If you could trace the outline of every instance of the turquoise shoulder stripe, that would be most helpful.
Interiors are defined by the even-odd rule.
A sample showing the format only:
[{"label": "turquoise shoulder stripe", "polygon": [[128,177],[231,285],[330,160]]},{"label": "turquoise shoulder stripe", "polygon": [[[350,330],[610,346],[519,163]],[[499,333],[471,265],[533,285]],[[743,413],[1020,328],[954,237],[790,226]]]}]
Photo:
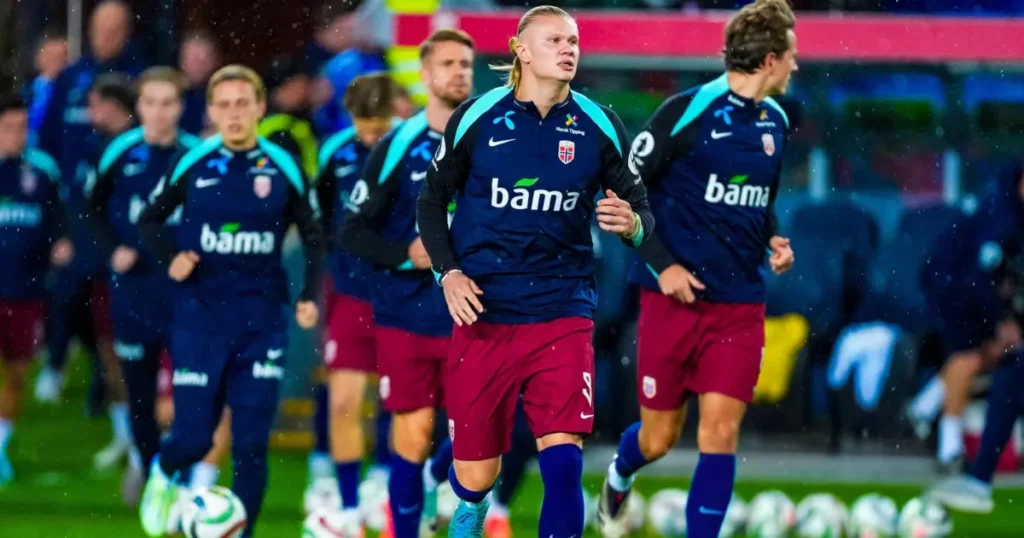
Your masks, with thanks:
[{"label": "turquoise shoulder stripe", "polygon": [[671,132],[671,136],[675,135],[702,114],[707,108],[712,101],[728,91],[728,83],[726,74],[722,74],[719,78],[702,86],[695,94],[683,115],[676,123]]},{"label": "turquoise shoulder stripe", "polygon": [[612,122],[606,113],[593,101],[587,97],[577,92],[572,91],[573,96],[580,107],[597,125],[606,136],[611,139],[619,154],[622,155],[622,149],[618,134]]},{"label": "turquoise shoulder stripe", "polygon": [[500,87],[491,90],[479,97],[466,111],[459,122],[453,142],[453,147],[458,144],[461,139],[472,125],[485,113],[493,107],[493,106],[512,91],[507,87]]},{"label": "turquoise shoulder stripe", "polygon": [[205,139],[201,144],[193,148],[184,154],[175,167],[167,184],[172,185],[194,165],[202,158],[221,147],[222,143],[221,135],[218,134]]},{"label": "turquoise shoulder stripe", "polygon": [[51,182],[60,182],[60,170],[55,160],[48,154],[43,151],[33,148],[29,148],[24,155],[25,160],[31,165],[41,170],[50,177]]},{"label": "turquoise shoulder stripe", "polygon": [[340,148],[350,141],[355,138],[355,131],[354,127],[350,127],[333,135],[327,139],[321,147],[318,158],[318,168],[322,173],[332,155]]},{"label": "turquoise shoulder stripe", "polygon": [[178,140],[180,144],[188,149],[192,149],[202,143],[202,139],[201,138],[191,134],[184,131],[179,131],[178,136]]},{"label": "turquoise shoulder stripe", "polygon": [[378,184],[383,184],[394,170],[405,155],[409,146],[428,126],[425,111],[422,111],[400,124],[395,131],[384,160],[378,179]]},{"label": "turquoise shoulder stripe", "polygon": [[771,97],[765,97],[764,101],[769,105],[775,109],[782,117],[787,128],[787,130],[790,126],[788,117],[786,113],[780,105]]},{"label": "turquoise shoulder stripe", "polygon": [[298,165],[292,156],[283,148],[264,138],[260,137],[258,140],[259,147],[265,151],[272,160],[281,168],[282,172],[292,184],[300,194],[306,194],[301,172]]},{"label": "turquoise shoulder stripe", "polygon": [[106,174],[116,161],[130,149],[135,146],[144,141],[142,127],[137,127],[126,132],[113,139],[103,153],[100,159],[97,170],[100,175]]}]

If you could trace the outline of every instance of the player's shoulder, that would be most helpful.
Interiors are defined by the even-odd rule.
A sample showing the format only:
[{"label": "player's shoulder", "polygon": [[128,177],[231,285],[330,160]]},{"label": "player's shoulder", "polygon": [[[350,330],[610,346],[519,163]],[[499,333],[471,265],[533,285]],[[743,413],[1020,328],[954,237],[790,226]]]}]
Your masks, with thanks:
[{"label": "player's shoulder", "polygon": [[342,130],[330,136],[321,145],[318,154],[318,165],[319,169],[323,170],[339,151],[347,145],[356,141],[356,132],[354,126]]},{"label": "player's shoulder", "polygon": [[189,172],[191,168],[195,166],[212,153],[223,147],[222,137],[218,134],[202,140],[199,144],[181,154],[173,168],[170,177],[169,183],[173,185],[183,176]]},{"label": "player's shoulder", "polygon": [[202,143],[204,139],[182,130],[179,130],[178,135],[178,145],[185,150],[190,150],[196,147]]},{"label": "player's shoulder", "polygon": [[778,120],[784,126],[784,130],[788,132],[790,128],[790,124],[788,116],[783,107],[772,97],[769,96],[764,98],[764,109],[767,113],[767,119]]},{"label": "player's shoulder", "polygon": [[279,145],[264,137],[257,137],[257,146],[262,150],[269,160],[276,165],[285,177],[299,193],[305,193],[304,181],[301,169],[292,154]]},{"label": "player's shoulder", "polygon": [[40,171],[45,175],[53,182],[58,182],[60,178],[60,169],[55,159],[50,155],[44,151],[36,148],[28,148],[24,153],[24,160],[32,167]]},{"label": "player's shoulder", "polygon": [[661,105],[655,115],[661,119],[663,124],[671,123],[670,136],[674,136],[687,127],[693,124],[704,114],[710,110],[715,102],[726,97],[729,92],[727,76],[724,74],[706,83],[692,87],[669,98]]},{"label": "player's shoulder", "polygon": [[507,97],[511,94],[512,89],[506,86],[501,86],[469,99],[461,104],[455,111],[449,121],[449,127],[454,127],[454,131],[452,143],[454,147],[464,138],[469,129],[490,111],[496,108]]},{"label": "player's shoulder", "polygon": [[609,107],[598,103],[581,93],[573,91],[571,93],[573,100],[581,112],[593,122],[606,138],[610,140],[618,152],[622,154],[622,141],[626,136],[625,128],[619,116]]},{"label": "player's shoulder", "polygon": [[105,174],[119,160],[130,151],[134,148],[144,143],[143,131],[141,127],[136,127],[121,134],[112,139],[103,149],[100,155],[97,170],[100,174]]}]

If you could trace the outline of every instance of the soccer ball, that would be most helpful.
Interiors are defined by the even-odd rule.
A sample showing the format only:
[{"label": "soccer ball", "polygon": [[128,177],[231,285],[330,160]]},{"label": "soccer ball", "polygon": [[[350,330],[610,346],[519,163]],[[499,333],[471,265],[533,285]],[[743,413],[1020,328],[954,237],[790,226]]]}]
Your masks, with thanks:
[{"label": "soccer ball", "polygon": [[182,519],[183,532],[187,538],[238,538],[244,530],[247,523],[246,511],[241,502],[231,490],[218,486],[207,488],[201,488],[193,492],[191,499],[183,508]]},{"label": "soccer ball", "polygon": [[800,538],[832,538],[841,536],[846,525],[845,508],[840,501],[830,494],[824,493],[817,493],[809,496],[799,503],[796,509],[797,519],[795,531],[796,536]]},{"label": "soccer ball", "polygon": [[724,520],[719,534],[719,538],[731,538],[742,533],[744,529],[749,511],[749,507],[743,499],[734,493],[727,508]]},{"label": "soccer ball", "polygon": [[452,489],[450,483],[446,481],[438,485],[437,494],[437,506],[438,524],[442,526],[451,520],[458,506],[460,500]]},{"label": "soccer ball", "polygon": [[635,531],[639,530],[643,527],[646,513],[646,504],[645,499],[638,491],[634,490],[629,496],[626,507],[628,515],[629,527],[631,531]]},{"label": "soccer ball", "polygon": [[303,523],[302,532],[302,538],[334,538],[346,536],[346,529],[341,511],[322,508],[308,515]]},{"label": "soccer ball", "polygon": [[871,493],[861,497],[852,505],[850,521],[850,537],[855,538],[891,538],[896,536],[898,512],[895,502],[890,498],[877,494]]},{"label": "soccer ball", "polygon": [[796,523],[796,512],[794,504],[785,493],[777,490],[772,490],[759,493],[750,503],[749,515],[747,523],[747,534],[752,538],[779,538],[787,536]]},{"label": "soccer ball", "polygon": [[599,501],[599,497],[590,493],[590,492],[585,489],[583,493],[584,497],[584,520],[585,528],[594,526],[596,522],[596,517]]},{"label": "soccer ball", "polygon": [[334,510],[340,510],[342,505],[339,487],[336,479],[332,477],[322,477],[314,480],[307,488],[304,494],[304,508],[307,515],[315,512],[321,509]]},{"label": "soccer ball", "polygon": [[900,538],[945,538],[951,535],[953,529],[953,525],[948,512],[942,505],[929,499],[913,498],[905,505],[900,514],[898,522],[899,534]]},{"label": "soccer ball", "polygon": [[385,508],[388,502],[388,494],[387,485],[375,480],[364,480],[359,487],[359,509],[364,525],[368,528],[374,531],[379,532],[385,527],[387,518]]},{"label": "soccer ball", "polygon": [[685,537],[687,532],[686,509],[688,492],[680,489],[664,489],[655,494],[648,504],[648,511],[647,516],[649,525],[656,534],[668,538],[680,538]]}]

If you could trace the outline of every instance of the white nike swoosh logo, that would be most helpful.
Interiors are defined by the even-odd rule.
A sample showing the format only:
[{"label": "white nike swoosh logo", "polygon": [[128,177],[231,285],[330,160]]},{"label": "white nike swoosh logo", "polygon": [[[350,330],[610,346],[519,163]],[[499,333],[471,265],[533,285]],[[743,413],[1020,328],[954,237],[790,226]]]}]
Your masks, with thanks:
[{"label": "white nike swoosh logo", "polygon": [[415,182],[421,181],[425,179],[427,175],[427,171],[423,171],[418,173],[414,172],[411,175],[411,180]]},{"label": "white nike swoosh logo", "polygon": [[357,165],[348,165],[336,168],[335,173],[336,176],[342,176],[347,175],[357,169]]},{"label": "white nike swoosh logo", "polygon": [[585,420],[593,418],[595,416],[592,414],[588,414],[590,415],[581,412],[580,417]]},{"label": "white nike swoosh logo", "polygon": [[283,355],[283,349],[269,349],[267,352],[267,358],[270,360],[275,360],[279,358]]},{"label": "white nike swoosh logo", "polygon": [[215,178],[211,179],[197,179],[195,183],[196,187],[200,189],[219,184],[220,180],[219,178]]},{"label": "white nike swoosh logo", "polygon": [[509,139],[497,141],[495,141],[492,136],[489,141],[489,146],[492,147],[500,146],[500,145],[516,140],[513,138],[514,139]]},{"label": "white nike swoosh logo", "polygon": [[730,132],[723,132],[721,133],[714,130],[713,130],[711,134],[712,139],[719,139],[727,137],[732,135],[732,133]]}]

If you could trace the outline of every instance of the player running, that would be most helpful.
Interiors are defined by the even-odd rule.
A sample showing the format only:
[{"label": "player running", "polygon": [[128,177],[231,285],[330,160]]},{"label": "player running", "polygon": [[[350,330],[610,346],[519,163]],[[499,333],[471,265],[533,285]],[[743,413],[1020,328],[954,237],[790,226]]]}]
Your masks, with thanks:
[{"label": "player running", "polygon": [[0,362],[3,372],[0,388],[0,487],[14,479],[14,472],[6,452],[20,408],[27,372],[42,337],[46,294],[44,285],[49,267],[66,265],[72,256],[72,244],[65,236],[66,227],[64,211],[59,196],[60,174],[57,163],[47,153],[27,148],[28,132],[28,105],[18,97],[6,97],[0,103],[0,256],[4,261],[0,270]]},{"label": "player running", "polygon": [[[573,18],[557,6],[538,6],[524,14],[509,47],[515,55],[507,85],[492,90],[459,108],[449,121],[419,202],[419,228],[455,324],[448,364],[448,383],[459,390],[448,391],[449,433],[456,458],[448,480],[461,501],[450,526],[450,537],[481,537],[488,505],[487,495],[499,473],[501,454],[509,449],[516,403],[522,393],[526,417],[539,449],[538,460],[545,488],[538,535],[559,538],[581,537],[585,523],[582,486],[582,438],[591,433],[594,420],[592,318],[597,303],[591,225],[595,207],[600,228],[621,236],[629,245],[638,246],[655,226],[640,177],[628,169],[624,152],[629,140],[616,113],[569,89],[579,62],[578,28]],[[457,207],[450,231],[444,207],[457,195]],[[595,204],[595,196],[602,192],[608,196]]]},{"label": "player running", "polygon": [[[139,217],[171,165],[172,159],[199,144],[199,139],[180,130],[178,124],[183,108],[184,77],[171,68],[155,67],[143,72],[137,83],[139,95],[136,109],[143,125],[119,136],[108,145],[98,163],[87,209],[89,225],[101,254],[111,262],[111,308],[114,333],[114,350],[119,359],[129,395],[132,434],[135,445],[125,483],[126,500],[133,505],[137,502],[142,477],[159,449],[160,429],[155,412],[159,360],[168,347],[167,329],[171,321],[171,280],[143,245],[137,226]],[[216,482],[218,457],[202,462],[192,470],[191,487],[208,487]],[[168,225],[178,225],[181,208],[168,221]]]},{"label": "player running", "polygon": [[771,269],[777,274],[787,271],[795,261],[787,239],[780,235],[773,209],[789,128],[787,114],[767,95],[784,93],[796,64],[795,17],[785,0],[758,0],[738,11],[726,25],[724,55],[727,72],[713,81],[669,98],[656,112],[632,145],[630,167],[646,179],[659,229],[655,237],[638,251],[647,267],[637,263],[630,278],[642,286],[638,332],[638,385],[641,421],[630,426],[622,436],[615,460],[609,467],[597,514],[602,534],[616,538],[627,533],[627,504],[635,471],[665,455],[680,437],[687,397],[698,394],[700,415],[697,439],[700,456],[693,476],[686,513],[688,537],[717,538],[732,492],[739,427],[757,381],[764,347],[765,282],[761,272],[767,247]]},{"label": "player running", "polygon": [[[232,457],[234,464],[233,489],[246,509],[248,524],[242,536],[253,535],[267,483],[267,454],[270,432],[276,413],[287,345],[287,318],[283,314],[289,300],[285,273],[281,263],[281,243],[291,223],[296,224],[303,242],[306,261],[305,284],[295,308],[297,325],[308,330],[317,324],[316,288],[320,281],[323,241],[314,198],[298,165],[285,150],[257,136],[256,125],[266,108],[266,93],[261,79],[249,68],[232,64],[214,74],[208,86],[208,112],[219,132],[185,154],[173,166],[161,192],[138,219],[144,243],[160,263],[168,264],[170,277],[181,284],[174,285],[174,307],[169,350],[174,363],[175,421],[153,464],[140,507],[142,525],[148,536],[161,536],[168,532],[169,511],[178,496],[175,483],[181,473],[208,452],[224,406],[231,408]],[[166,237],[164,223],[181,206],[183,212],[173,239]]]},{"label": "player running", "polygon": [[366,185],[360,178],[366,160],[374,146],[393,126],[392,114],[394,102],[402,91],[387,73],[359,76],[349,85],[344,98],[344,105],[355,125],[327,139],[321,148],[319,162],[320,175],[316,187],[331,250],[329,264],[331,281],[325,301],[326,330],[324,352],[330,391],[330,446],[341,496],[346,537],[362,536],[358,491],[365,444],[362,417],[362,409],[368,374],[377,373],[376,335],[370,296],[376,280],[372,265],[342,250],[330,236],[332,231],[340,229],[349,210],[357,208],[368,196]]},{"label": "player running", "polygon": [[474,43],[468,35],[458,30],[438,30],[420,46],[421,79],[428,89],[428,106],[385,136],[367,159],[361,180],[355,184],[342,234],[342,248],[386,271],[376,280],[381,291],[372,295],[378,366],[381,375],[379,390],[385,409],[394,413],[392,424],[393,455],[390,461],[389,492],[392,527],[394,538],[416,538],[422,520],[425,530],[436,520],[436,486],[446,478],[451,461],[451,443],[442,444],[430,465],[424,465],[431,451],[435,409],[444,404],[445,366],[449,351],[452,324],[446,313],[444,298],[429,272],[430,263],[416,224],[416,202],[428,173],[429,164],[453,111],[470,96]]}]

